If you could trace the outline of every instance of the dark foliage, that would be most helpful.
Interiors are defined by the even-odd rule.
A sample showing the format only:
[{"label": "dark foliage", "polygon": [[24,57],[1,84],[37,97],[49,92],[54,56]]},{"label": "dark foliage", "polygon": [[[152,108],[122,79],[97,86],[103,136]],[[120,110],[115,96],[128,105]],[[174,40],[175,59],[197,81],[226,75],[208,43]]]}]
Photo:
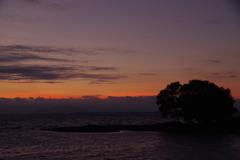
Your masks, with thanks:
[{"label": "dark foliage", "polygon": [[159,109],[161,113],[164,118],[170,115],[177,118],[177,122],[179,120],[178,117],[181,117],[187,122],[197,121],[199,123],[220,122],[224,122],[230,120],[232,116],[232,114],[237,112],[237,110],[234,106],[233,108],[234,102],[233,98],[229,89],[224,89],[223,87],[219,87],[213,83],[208,81],[196,80],[192,80],[187,84],[182,85],[178,82],[172,83],[159,93],[157,97],[157,104],[160,105]]},{"label": "dark foliage", "polygon": [[172,118],[177,118],[177,121],[179,121],[179,106],[180,108],[178,101],[179,94],[179,90],[181,86],[182,85],[178,82],[174,82],[167,86],[164,90],[160,91],[160,92],[157,97],[157,104],[160,105],[159,109],[163,118],[167,118],[170,114]]}]

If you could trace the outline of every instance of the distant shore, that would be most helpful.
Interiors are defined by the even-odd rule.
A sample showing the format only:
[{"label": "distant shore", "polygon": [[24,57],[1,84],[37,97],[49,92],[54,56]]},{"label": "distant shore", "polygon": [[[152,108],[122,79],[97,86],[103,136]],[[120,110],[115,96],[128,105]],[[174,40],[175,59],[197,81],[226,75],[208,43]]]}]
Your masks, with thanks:
[{"label": "distant shore", "polygon": [[200,124],[193,123],[189,124],[185,123],[170,122],[167,122],[163,123],[147,125],[109,125],[101,126],[95,125],[79,126],[66,127],[50,128],[40,129],[46,131],[67,132],[118,132],[122,130],[131,131],[154,131],[169,132],[184,133],[205,134],[232,134],[230,133],[240,134],[240,124],[239,122],[233,123],[220,123]]}]

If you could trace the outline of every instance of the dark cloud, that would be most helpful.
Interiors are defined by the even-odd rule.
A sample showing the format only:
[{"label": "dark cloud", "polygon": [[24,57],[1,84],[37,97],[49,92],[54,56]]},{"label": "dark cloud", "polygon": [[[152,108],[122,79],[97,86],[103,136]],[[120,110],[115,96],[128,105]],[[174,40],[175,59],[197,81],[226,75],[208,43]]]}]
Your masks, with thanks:
[{"label": "dark cloud", "polygon": [[71,71],[75,69],[73,68],[67,67],[51,66],[53,67],[39,66],[0,66],[0,74],[3,75],[2,80],[34,80],[61,80],[71,78],[71,75],[61,74],[61,72]]},{"label": "dark cloud", "polygon": [[208,62],[215,63],[221,63],[221,61],[217,60],[208,60]]},{"label": "dark cloud", "polygon": [[[85,66],[77,64],[76,62],[82,62],[80,61],[70,60],[74,57],[73,53],[78,53],[90,55],[97,54],[94,50],[90,49],[72,48],[62,48],[47,46],[16,45],[10,45],[6,46],[0,46],[0,80],[9,81],[15,83],[58,83],[64,81],[62,80],[76,79],[76,78],[88,81],[89,84],[114,83],[111,81],[119,79],[126,78],[128,76],[110,74],[106,72],[117,71],[117,68],[112,67],[92,66]],[[60,56],[65,57],[66,58],[53,58],[57,54],[64,54]],[[45,66],[42,65],[42,61],[44,61]],[[90,61],[83,61],[83,63],[87,63]],[[56,62],[54,64],[51,62]],[[34,63],[36,65],[31,65]],[[104,74],[102,73],[104,70]],[[99,74],[96,73],[99,72]]]},{"label": "dark cloud", "polygon": [[47,61],[64,62],[74,62],[74,60],[61,59],[51,58],[44,57],[33,54],[27,53],[11,53],[5,52],[7,53],[1,53],[1,50],[0,53],[0,61],[1,63],[16,62],[23,61],[27,61],[32,60],[30,61],[37,60]]},{"label": "dark cloud", "polygon": [[159,74],[149,73],[139,73],[139,75],[150,76],[154,76]]},{"label": "dark cloud", "polygon": [[69,56],[77,53],[81,54],[90,55],[96,55],[106,53],[137,53],[134,51],[126,51],[104,48],[83,48],[77,47],[79,48],[65,48],[49,46],[42,46],[24,45],[0,45],[0,53],[56,53],[60,54],[69,55]]},{"label": "dark cloud", "polygon": [[114,51],[112,49],[100,47],[96,47],[91,49],[94,49],[92,50],[99,51]]},{"label": "dark cloud", "polygon": [[128,97],[109,97],[105,99],[101,99],[96,96],[83,96],[83,98],[77,99],[70,98],[66,99],[46,99],[41,97],[35,98],[31,97],[27,99],[18,97],[14,99],[4,98],[0,98],[0,114],[15,114],[44,113],[63,113],[86,112],[158,112],[158,107],[155,102],[156,100],[156,96],[150,96]]},{"label": "dark cloud", "polygon": [[79,62],[83,63],[87,63],[92,62],[94,61],[90,61],[84,60],[86,61],[79,61]]},{"label": "dark cloud", "polygon": [[[64,113],[87,112],[159,112],[158,107],[155,102],[156,102],[156,96],[149,96],[129,97],[131,96],[123,97],[109,97],[105,99],[101,99],[96,96],[85,96],[85,98],[73,99],[74,98],[62,99],[50,99],[52,98],[47,99],[40,97],[35,98],[29,97],[31,98],[19,98],[19,97],[11,99],[9,98],[0,98],[0,114],[28,114],[37,113],[35,114],[42,113]],[[240,99],[235,99],[234,107],[240,110]]]},{"label": "dark cloud", "polygon": [[102,84],[103,82],[107,82],[105,81],[100,82],[98,81],[92,81],[87,84]]},{"label": "dark cloud", "polygon": [[32,53],[32,52],[37,53],[56,53],[70,55],[73,53],[80,53],[92,55],[91,53],[87,52],[82,49],[74,48],[63,48],[48,46],[41,46],[23,45],[11,45],[3,46],[4,45],[0,46],[0,53]]},{"label": "dark cloud", "polygon": [[229,73],[211,73],[211,76],[209,77],[214,78],[222,79],[231,78],[237,78],[239,77],[232,72],[227,72]]},{"label": "dark cloud", "polygon": [[86,71],[87,73],[83,72],[79,72],[75,67],[68,66],[70,67],[54,66],[27,66],[22,65],[18,66],[0,66],[0,80],[6,80],[15,82],[32,83],[40,82],[49,83],[55,83],[64,80],[78,78],[85,80],[90,80],[90,84],[92,82],[104,83],[109,82],[112,80],[127,78],[126,76],[115,75],[105,74],[91,74]]},{"label": "dark cloud", "polygon": [[93,53],[94,52],[101,53],[130,53],[128,54],[133,53],[138,53],[136,51],[128,50],[121,50],[109,48],[107,48],[101,47],[103,48],[99,47],[97,48],[92,48]]},{"label": "dark cloud", "polygon": [[227,77],[232,78],[238,78],[238,76],[234,75],[230,75]]},{"label": "dark cloud", "polygon": [[86,95],[81,97],[83,99],[101,99],[98,97],[102,95]]},{"label": "dark cloud", "polygon": [[88,68],[92,70],[93,71],[114,71],[117,69],[113,67],[101,67],[89,66]]},{"label": "dark cloud", "polygon": [[117,71],[117,68],[111,67],[104,67],[90,66],[84,66],[80,65],[78,66],[74,66],[80,71]]}]

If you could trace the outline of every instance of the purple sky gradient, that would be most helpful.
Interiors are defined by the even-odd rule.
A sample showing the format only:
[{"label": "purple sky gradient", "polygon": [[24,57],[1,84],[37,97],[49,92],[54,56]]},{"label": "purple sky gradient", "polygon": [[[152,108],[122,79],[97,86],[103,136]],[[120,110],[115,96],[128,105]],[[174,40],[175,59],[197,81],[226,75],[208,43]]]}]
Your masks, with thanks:
[{"label": "purple sky gradient", "polygon": [[240,14],[238,10],[240,6],[237,1],[219,0],[203,0],[199,1],[187,0],[176,1],[171,0],[63,0],[0,0],[0,79],[1,83],[0,90],[0,97],[12,98],[17,97],[35,97],[39,96],[46,97],[80,97],[86,95],[117,96],[126,96],[155,95],[169,83],[179,81],[183,84],[193,79],[209,80],[219,86],[231,89],[233,97],[240,99]]}]

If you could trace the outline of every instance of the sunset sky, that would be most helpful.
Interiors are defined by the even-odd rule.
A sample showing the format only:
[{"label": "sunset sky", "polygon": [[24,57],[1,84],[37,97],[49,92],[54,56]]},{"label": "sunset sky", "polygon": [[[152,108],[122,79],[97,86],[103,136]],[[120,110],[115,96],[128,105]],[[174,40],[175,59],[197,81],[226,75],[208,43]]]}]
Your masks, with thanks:
[{"label": "sunset sky", "polygon": [[0,97],[10,98],[19,97],[23,98],[34,97],[69,98],[67,97],[79,98],[83,96],[97,96],[101,97],[114,96],[151,96],[156,95],[170,83],[178,80],[182,85],[193,79],[209,80],[219,86],[231,89],[233,97],[240,99],[240,13],[239,2],[228,0],[0,0]]}]

